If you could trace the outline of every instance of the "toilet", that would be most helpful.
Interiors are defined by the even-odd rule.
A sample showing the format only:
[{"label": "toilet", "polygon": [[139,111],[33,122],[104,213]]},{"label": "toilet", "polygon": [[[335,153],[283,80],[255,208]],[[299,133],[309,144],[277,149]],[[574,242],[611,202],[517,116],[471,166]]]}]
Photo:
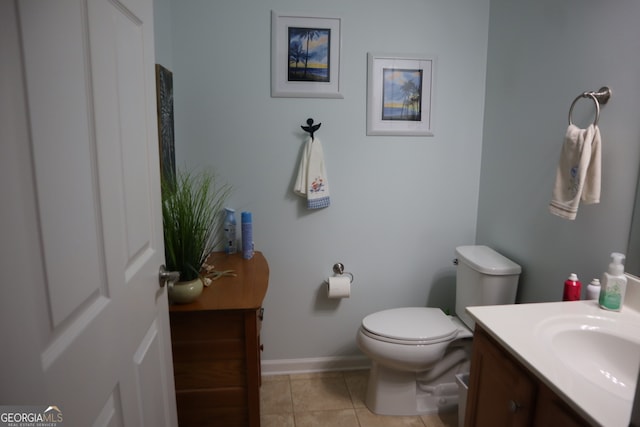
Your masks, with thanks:
[{"label": "toilet", "polygon": [[471,245],[457,247],[456,294],[455,316],[448,316],[440,308],[420,307],[394,308],[373,313],[363,319],[357,335],[357,343],[362,352],[372,360],[365,401],[367,407],[374,413],[384,415],[420,415],[452,410],[457,406],[459,392],[454,375],[468,372],[471,352],[471,340],[475,321],[464,311],[467,306],[514,304],[521,266],[486,246]]}]

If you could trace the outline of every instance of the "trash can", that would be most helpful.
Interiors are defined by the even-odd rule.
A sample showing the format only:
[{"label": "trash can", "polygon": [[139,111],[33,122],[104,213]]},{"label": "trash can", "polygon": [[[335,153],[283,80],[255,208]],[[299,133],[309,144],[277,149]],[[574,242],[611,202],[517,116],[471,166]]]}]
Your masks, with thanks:
[{"label": "trash can", "polygon": [[458,409],[458,427],[463,427],[465,419],[467,397],[468,391],[469,373],[465,373],[461,374],[456,374],[456,382],[458,385],[459,394]]}]

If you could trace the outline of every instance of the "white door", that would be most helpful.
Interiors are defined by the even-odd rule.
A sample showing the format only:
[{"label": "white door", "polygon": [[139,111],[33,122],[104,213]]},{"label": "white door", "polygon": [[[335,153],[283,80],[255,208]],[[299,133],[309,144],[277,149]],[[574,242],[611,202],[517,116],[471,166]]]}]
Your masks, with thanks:
[{"label": "white door", "polygon": [[27,0],[0,2],[0,310],[0,405],[25,405],[56,406],[63,420],[58,426],[177,426],[166,291],[158,285],[158,268],[164,261],[161,217],[156,119],[152,7],[152,0]]}]

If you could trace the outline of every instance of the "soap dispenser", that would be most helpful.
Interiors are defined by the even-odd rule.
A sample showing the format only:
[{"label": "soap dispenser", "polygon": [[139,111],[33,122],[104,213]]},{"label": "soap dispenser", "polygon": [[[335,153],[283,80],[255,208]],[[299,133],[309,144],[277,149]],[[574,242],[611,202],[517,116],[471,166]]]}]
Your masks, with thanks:
[{"label": "soap dispenser", "polygon": [[627,280],[624,274],[624,267],[623,262],[625,259],[625,255],[620,253],[615,252],[611,254],[612,261],[609,265],[608,271],[603,274],[601,285],[601,290],[599,298],[599,304],[601,308],[613,311],[620,311],[622,307],[626,290]]}]

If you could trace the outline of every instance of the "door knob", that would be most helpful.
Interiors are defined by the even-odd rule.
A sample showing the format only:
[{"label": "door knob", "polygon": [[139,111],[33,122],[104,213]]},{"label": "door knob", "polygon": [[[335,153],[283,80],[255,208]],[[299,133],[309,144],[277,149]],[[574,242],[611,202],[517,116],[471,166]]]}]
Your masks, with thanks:
[{"label": "door knob", "polygon": [[521,409],[522,405],[518,402],[514,400],[510,400],[508,405],[509,407],[510,412],[514,413]]},{"label": "door knob", "polygon": [[172,283],[178,281],[180,277],[180,271],[167,271],[164,264],[159,267],[159,281],[160,287],[164,287],[168,282]]}]

